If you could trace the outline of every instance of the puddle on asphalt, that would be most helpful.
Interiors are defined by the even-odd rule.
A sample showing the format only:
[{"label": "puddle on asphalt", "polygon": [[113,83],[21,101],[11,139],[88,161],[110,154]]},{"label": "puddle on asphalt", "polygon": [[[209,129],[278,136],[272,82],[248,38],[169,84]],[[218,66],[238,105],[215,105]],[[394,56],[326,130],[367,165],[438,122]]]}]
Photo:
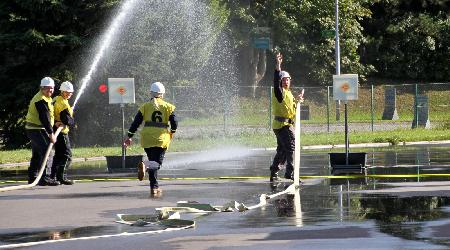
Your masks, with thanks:
[{"label": "puddle on asphalt", "polygon": [[[450,147],[422,147],[416,146],[399,149],[374,149],[368,153],[368,163],[367,175],[418,175],[412,178],[405,177],[338,179],[324,179],[313,185],[304,185],[297,195],[284,195],[270,201],[267,206],[233,216],[227,213],[221,213],[199,218],[198,227],[209,228],[254,228],[296,226],[326,226],[338,224],[361,225],[368,226],[382,233],[407,240],[424,241],[450,247],[450,232],[435,240],[432,233],[424,235],[429,223],[449,223],[450,199],[446,197],[432,196],[402,197],[346,192],[349,191],[378,189],[386,186],[379,183],[397,182],[448,181],[447,176],[423,177],[419,174],[450,174]],[[267,176],[274,152],[261,152],[239,160],[171,166],[167,164],[161,171],[159,176],[163,178],[227,176]],[[71,229],[5,234],[0,234],[0,242],[7,244],[55,239],[64,239],[127,232],[139,232],[142,228],[119,225],[111,226],[85,227]],[[135,177],[134,169],[129,173],[122,172],[108,173],[105,162],[74,163],[69,175],[77,179],[86,178],[110,178],[131,176]],[[304,152],[301,157],[301,175],[310,176],[329,175],[328,154],[323,152]],[[26,170],[9,169],[0,171],[0,180],[8,180],[25,179]],[[262,193],[280,192],[286,187],[282,184],[278,186],[259,188]],[[75,198],[104,196],[109,194],[104,192],[91,194],[78,194]],[[111,192],[110,196],[125,195]],[[258,199],[255,193],[254,202]]]},{"label": "puddle on asphalt", "polygon": [[[438,240],[421,235],[427,228],[428,223],[448,220],[450,213],[450,198],[434,196],[418,197],[400,197],[384,195],[349,193],[345,190],[351,190],[367,188],[365,185],[351,184],[347,186],[343,185],[332,186],[326,183],[320,185],[304,186],[295,194],[282,195],[269,201],[267,206],[237,214],[223,213],[217,213],[197,218],[197,226],[203,228],[254,228],[295,226],[296,227],[330,226],[338,224],[356,226],[363,224],[366,229],[368,225],[382,233],[407,240],[422,241],[427,241],[440,245],[450,246],[449,235]],[[4,234],[0,234],[0,244],[11,244],[93,236],[161,230],[162,226],[149,227],[139,227],[117,224],[117,225],[83,227],[67,229]],[[277,187],[271,186],[272,192],[277,192],[285,188],[283,184]]]},{"label": "puddle on asphalt", "polygon": [[[367,173],[383,175],[392,174],[404,175],[411,174],[450,174],[450,146],[434,146],[418,146],[360,149],[356,150],[367,152]],[[256,151],[251,155],[237,159],[205,162],[200,159],[198,164],[193,160],[185,164],[176,164],[180,157],[196,158],[191,156],[178,154],[168,155],[159,174],[161,178],[197,177],[242,176],[266,176],[274,155],[273,151]],[[133,166],[123,169],[119,166],[112,167],[109,171],[105,161],[88,161],[84,162],[74,162],[67,173],[77,179],[108,178],[136,178],[136,170]],[[303,151],[301,158],[301,175],[330,175],[328,151]],[[0,170],[0,182],[26,180],[26,167],[5,168]],[[418,178],[383,178],[383,182],[435,180],[446,180],[446,177],[422,177]]]},{"label": "puddle on asphalt", "polygon": [[[223,226],[236,229],[243,228],[254,228],[283,227],[288,226],[314,228],[332,227],[337,226],[342,227],[355,226],[363,228],[372,228],[376,231],[395,237],[408,240],[427,242],[439,245],[450,246],[450,232],[445,233],[439,239],[435,239],[432,232],[424,236],[424,231],[430,231],[429,224],[450,224],[449,218],[450,214],[450,198],[436,196],[400,197],[385,195],[350,193],[346,192],[347,190],[366,189],[370,187],[362,185],[336,186],[318,185],[314,186],[304,186],[298,195],[290,194],[282,196],[272,201],[265,208],[249,211],[245,215],[238,218],[232,217],[228,219],[226,225],[214,220],[215,226]],[[436,233],[442,233],[447,231],[437,229]]]},{"label": "puddle on asphalt", "polygon": [[7,244],[15,244],[31,242],[35,242],[51,240],[57,240],[104,235],[112,235],[124,233],[133,233],[162,230],[169,227],[158,225],[141,227],[118,224],[117,225],[105,226],[96,226],[82,227],[71,229],[67,229],[43,231],[38,231],[19,233],[4,234],[0,234],[0,243],[4,245]]}]

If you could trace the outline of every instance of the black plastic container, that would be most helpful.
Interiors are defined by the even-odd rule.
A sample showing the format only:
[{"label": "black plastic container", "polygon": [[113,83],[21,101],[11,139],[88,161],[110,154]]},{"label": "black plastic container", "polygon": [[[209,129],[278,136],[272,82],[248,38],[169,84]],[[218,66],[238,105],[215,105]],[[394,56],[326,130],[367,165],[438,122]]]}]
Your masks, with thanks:
[{"label": "black plastic container", "polygon": [[329,159],[331,171],[331,174],[353,174],[351,173],[361,174],[365,173],[365,170],[367,158],[367,153],[363,152],[359,152],[357,153],[348,153],[348,162],[346,162],[346,153],[329,153]]},{"label": "black plastic container", "polygon": [[122,163],[122,156],[105,156],[107,163],[108,172],[110,173],[119,172],[137,172],[137,167],[139,163],[139,162],[143,161],[143,156],[141,155],[134,155],[130,156],[125,156],[125,165],[123,168]]}]

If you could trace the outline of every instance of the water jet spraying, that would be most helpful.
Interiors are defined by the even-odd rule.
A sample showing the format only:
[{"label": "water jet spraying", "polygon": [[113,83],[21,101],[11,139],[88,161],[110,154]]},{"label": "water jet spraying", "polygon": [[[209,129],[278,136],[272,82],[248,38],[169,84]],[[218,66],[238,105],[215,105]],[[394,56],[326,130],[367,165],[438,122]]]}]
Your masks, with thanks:
[{"label": "water jet spraying", "polygon": [[79,90],[77,91],[77,95],[74,102],[73,107],[74,112],[78,101],[81,96],[84,92],[88,84],[91,79],[92,75],[96,70],[100,61],[105,53],[106,50],[110,45],[119,28],[127,15],[135,5],[136,0],[127,0],[122,6],[120,11],[117,17],[113,21],[104,35],[103,39],[101,39],[100,46],[98,51],[95,56],[93,61],[90,66],[88,72],[81,81],[81,85]]}]

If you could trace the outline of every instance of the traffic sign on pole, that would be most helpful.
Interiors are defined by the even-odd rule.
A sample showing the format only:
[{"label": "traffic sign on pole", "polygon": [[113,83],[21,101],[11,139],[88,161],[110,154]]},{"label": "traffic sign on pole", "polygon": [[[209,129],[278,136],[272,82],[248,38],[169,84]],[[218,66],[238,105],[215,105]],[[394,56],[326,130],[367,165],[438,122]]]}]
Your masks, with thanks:
[{"label": "traffic sign on pole", "polygon": [[251,31],[251,35],[252,41],[251,40],[252,46],[253,48],[264,49],[272,49],[271,28],[269,27],[256,27]]},{"label": "traffic sign on pole", "polygon": [[335,30],[323,30],[321,33],[322,37],[325,38],[334,38],[336,34]]}]

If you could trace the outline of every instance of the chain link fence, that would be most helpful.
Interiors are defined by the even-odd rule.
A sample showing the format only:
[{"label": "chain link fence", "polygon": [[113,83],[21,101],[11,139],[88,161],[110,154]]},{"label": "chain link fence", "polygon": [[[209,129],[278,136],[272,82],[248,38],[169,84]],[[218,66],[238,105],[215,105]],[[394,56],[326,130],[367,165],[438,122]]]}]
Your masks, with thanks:
[{"label": "chain link fence", "polygon": [[[263,133],[271,130],[272,115],[271,106],[272,87],[265,86],[261,87],[239,86],[231,93],[219,87],[206,95],[198,96],[196,89],[188,86],[172,86],[167,89],[166,99],[177,106],[176,114],[180,119],[179,136],[188,137],[208,136],[215,135],[220,136],[247,133]],[[446,127],[450,124],[450,113],[448,109],[450,102],[450,83],[431,83],[427,84],[414,84],[371,86],[361,86],[358,91],[358,100],[347,102],[349,131],[374,131],[404,129],[411,129],[417,127],[431,128]],[[305,101],[302,106],[302,131],[306,133],[311,132],[344,132],[344,103],[335,101],[332,96],[333,90],[332,85],[323,87],[305,87]],[[292,87],[292,91],[295,97],[303,87]]]}]

